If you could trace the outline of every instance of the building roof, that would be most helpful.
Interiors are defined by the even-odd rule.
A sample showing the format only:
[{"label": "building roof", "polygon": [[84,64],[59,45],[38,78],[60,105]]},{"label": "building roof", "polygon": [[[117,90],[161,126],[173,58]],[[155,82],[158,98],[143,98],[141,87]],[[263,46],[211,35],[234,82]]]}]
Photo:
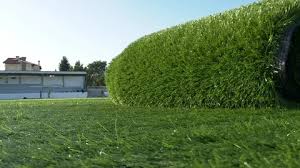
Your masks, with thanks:
[{"label": "building roof", "polygon": [[66,76],[84,76],[88,73],[84,72],[72,72],[66,71],[68,72],[64,71],[0,71],[0,75],[31,75],[40,76],[44,75],[45,76],[49,75]]},{"label": "building roof", "polygon": [[23,63],[30,64],[34,66],[38,66],[42,67],[40,65],[26,61],[26,57],[17,57],[15,58],[8,58],[2,63],[7,64],[18,64]]}]

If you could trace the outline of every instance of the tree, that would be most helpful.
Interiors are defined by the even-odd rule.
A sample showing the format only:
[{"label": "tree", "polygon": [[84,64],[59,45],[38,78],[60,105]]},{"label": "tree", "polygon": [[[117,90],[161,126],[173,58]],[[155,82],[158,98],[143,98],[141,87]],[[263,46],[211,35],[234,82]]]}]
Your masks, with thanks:
[{"label": "tree", "polygon": [[72,67],[69,62],[66,56],[63,56],[63,57],[60,63],[59,64],[59,71],[71,71]]},{"label": "tree", "polygon": [[73,69],[73,71],[84,71],[83,63],[82,65],[80,62],[81,61],[77,61],[74,66]]},{"label": "tree", "polygon": [[107,62],[105,61],[96,61],[90,64],[86,67],[87,77],[87,85],[90,86],[105,86],[105,80],[104,76],[107,64]]}]

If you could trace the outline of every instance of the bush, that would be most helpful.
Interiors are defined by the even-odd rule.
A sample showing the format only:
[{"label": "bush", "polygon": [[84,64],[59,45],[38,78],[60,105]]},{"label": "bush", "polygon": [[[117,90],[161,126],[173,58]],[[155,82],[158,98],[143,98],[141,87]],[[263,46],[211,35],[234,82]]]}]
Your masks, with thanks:
[{"label": "bush", "polygon": [[264,0],[250,5],[183,24],[143,37],[130,45],[116,58],[112,62],[107,71],[107,82],[110,94],[114,102],[127,105],[179,107],[225,107],[229,108],[240,107],[259,107],[274,106],[279,103],[278,88],[282,91],[284,87],[280,74],[285,74],[284,65],[279,64],[285,59],[284,55],[288,44],[282,42],[291,26],[296,25],[300,15],[300,0]]}]

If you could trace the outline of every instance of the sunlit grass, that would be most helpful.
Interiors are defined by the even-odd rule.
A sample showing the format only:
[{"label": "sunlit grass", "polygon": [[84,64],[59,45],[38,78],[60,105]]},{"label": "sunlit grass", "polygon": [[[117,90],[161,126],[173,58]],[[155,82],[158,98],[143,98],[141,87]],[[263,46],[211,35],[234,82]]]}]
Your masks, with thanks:
[{"label": "sunlit grass", "polygon": [[223,107],[227,108],[246,107],[273,107],[280,104],[277,92],[279,75],[278,71],[283,69],[278,64],[279,54],[282,49],[282,40],[289,28],[300,22],[300,0],[262,0],[249,5],[192,21],[163,30],[143,37],[130,44],[119,56],[114,59],[108,68],[106,80],[112,100],[120,104],[144,106],[187,107]]},{"label": "sunlit grass", "polygon": [[73,99],[69,100],[46,100],[0,101],[0,167],[16,167],[20,166],[39,167],[53,166],[58,167],[114,167],[225,167],[300,167],[300,110],[274,109],[239,109],[235,110],[217,109],[174,109],[152,108],[134,108],[114,105],[109,99]]}]

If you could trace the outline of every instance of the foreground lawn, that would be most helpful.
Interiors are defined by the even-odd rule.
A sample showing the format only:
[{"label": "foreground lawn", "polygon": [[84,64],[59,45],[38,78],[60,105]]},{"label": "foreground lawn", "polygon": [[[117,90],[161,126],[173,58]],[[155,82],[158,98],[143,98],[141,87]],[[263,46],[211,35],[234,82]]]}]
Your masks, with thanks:
[{"label": "foreground lawn", "polygon": [[230,110],[220,109],[205,109],[201,110],[149,108],[135,108],[116,106],[106,99],[90,99],[74,100],[35,100],[13,101],[0,101],[0,167],[17,167],[21,166],[38,167],[52,166],[57,167],[248,167],[300,167],[300,110],[274,109],[263,109],[259,110],[249,109]]}]

